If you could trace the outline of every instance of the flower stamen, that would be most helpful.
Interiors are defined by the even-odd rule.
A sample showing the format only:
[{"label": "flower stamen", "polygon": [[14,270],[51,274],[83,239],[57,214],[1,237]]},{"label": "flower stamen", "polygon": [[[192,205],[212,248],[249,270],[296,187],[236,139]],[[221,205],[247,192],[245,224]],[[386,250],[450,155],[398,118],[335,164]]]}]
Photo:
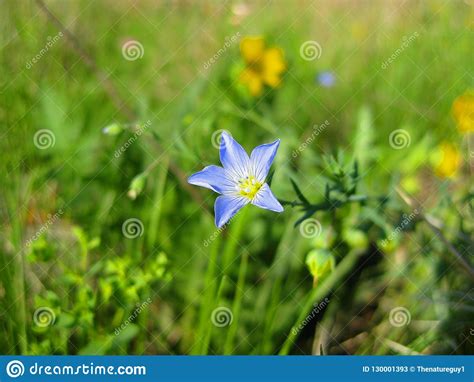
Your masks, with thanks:
[{"label": "flower stamen", "polygon": [[263,185],[262,183],[257,181],[257,180],[253,175],[240,179],[238,183],[239,195],[247,198],[252,201],[262,186]]}]

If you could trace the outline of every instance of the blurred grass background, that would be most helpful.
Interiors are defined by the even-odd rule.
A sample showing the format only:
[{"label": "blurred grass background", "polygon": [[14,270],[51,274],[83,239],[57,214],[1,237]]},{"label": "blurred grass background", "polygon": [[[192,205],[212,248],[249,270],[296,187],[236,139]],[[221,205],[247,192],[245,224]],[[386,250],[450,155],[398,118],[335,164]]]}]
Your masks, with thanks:
[{"label": "blurred grass background", "polygon": [[[48,8],[74,35],[103,77],[97,79],[66,35],[59,38],[35,64],[27,65],[60,30],[35,1],[5,1],[0,4],[1,51],[0,102],[1,221],[0,270],[0,349],[3,354],[275,354],[282,351],[297,354],[360,354],[473,353],[473,285],[434,233],[417,226],[402,235],[390,249],[379,245],[400,217],[379,208],[345,207],[336,219],[328,214],[317,215],[325,231],[337,224],[364,233],[363,253],[343,279],[318,295],[317,304],[328,296],[329,304],[284,347],[285,340],[300,315],[310,314],[304,303],[313,292],[313,278],[305,265],[306,255],[318,244],[304,237],[293,226],[299,215],[288,206],[281,216],[250,207],[237,216],[224,233],[217,234],[210,211],[215,196],[205,190],[194,190],[194,199],[176,176],[175,165],[186,176],[219,159],[217,149],[210,143],[214,132],[226,128],[249,152],[254,146],[279,138],[283,141],[274,164],[273,190],[278,197],[289,201],[295,198],[289,178],[296,179],[303,193],[314,202],[324,197],[324,155],[340,150],[360,160],[361,190],[374,195],[389,195],[393,204],[400,204],[393,187],[403,185],[427,210],[444,222],[448,238],[455,242],[462,254],[472,260],[472,169],[467,161],[469,138],[458,133],[451,111],[453,101],[472,87],[472,1],[260,1],[247,3],[230,1],[46,1]],[[264,36],[268,46],[280,46],[289,65],[280,87],[254,100],[237,83],[242,65],[238,43],[233,43],[208,69],[204,66],[232,36]],[[439,143],[448,140],[464,152],[463,168],[455,179],[438,179],[431,166]],[[113,154],[131,138],[129,131],[116,136],[103,135],[102,129],[114,122],[144,125],[149,120],[151,127],[118,157]],[[410,134],[410,147],[395,151],[389,144],[389,134],[400,127]],[[223,328],[212,325],[211,314],[217,307],[228,307],[232,311],[233,323]],[[314,39],[322,47],[320,59],[306,62],[300,55],[301,44]],[[122,232],[122,224],[129,218],[139,219],[145,230],[137,239],[127,239]],[[55,145],[43,151],[35,147],[33,137],[40,128],[54,133]],[[389,313],[394,307],[405,307],[410,313],[410,323],[399,328],[390,324]],[[134,61],[125,60],[121,47],[131,39],[143,45],[143,57]],[[146,171],[146,187],[135,200],[126,195],[133,177]],[[296,159],[291,155],[312,132],[313,125],[330,124]],[[46,307],[53,313],[54,322],[43,327],[34,320],[37,310]],[[335,85],[322,87],[315,78],[326,70],[335,75]],[[339,262],[354,249],[343,238],[336,254]],[[416,36],[386,68],[381,67],[410,36]],[[149,298],[150,302],[123,329],[117,330]],[[45,225],[49,226],[31,246],[24,244]],[[52,224],[46,224],[56,212],[63,211]],[[110,92],[120,101],[113,103]]]}]

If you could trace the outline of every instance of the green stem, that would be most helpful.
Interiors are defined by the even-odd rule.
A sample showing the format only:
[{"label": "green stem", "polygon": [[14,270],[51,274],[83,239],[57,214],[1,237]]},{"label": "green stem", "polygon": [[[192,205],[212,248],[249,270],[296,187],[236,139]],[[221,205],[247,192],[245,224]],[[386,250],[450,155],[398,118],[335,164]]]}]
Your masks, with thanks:
[{"label": "green stem", "polygon": [[293,253],[293,256],[297,256],[297,246],[301,239],[300,235],[295,237],[293,224],[291,223],[293,216],[288,219],[285,231],[277,249],[275,257],[273,261],[267,283],[271,291],[269,303],[264,307],[265,313],[264,322],[262,332],[262,338],[259,342],[258,354],[266,354],[272,351],[272,347],[273,335],[272,337],[273,326],[275,322],[274,318],[277,310],[281,302],[281,294],[283,282],[288,271],[291,267],[289,253]]},{"label": "green stem", "polygon": [[231,355],[234,348],[234,339],[237,332],[240,314],[241,305],[244,292],[245,280],[248,262],[248,253],[244,252],[242,255],[235,295],[233,305],[232,304],[233,321],[229,329],[224,346],[224,355]]},{"label": "green stem", "polygon": [[241,235],[246,221],[246,218],[248,214],[249,208],[245,207],[230,221],[230,230],[228,234],[227,241],[224,251],[223,256],[222,268],[224,272],[228,273],[227,268],[231,265],[233,256],[234,255]]},{"label": "green stem", "polygon": [[265,318],[263,332],[262,340],[260,343],[260,350],[259,354],[267,354],[271,352],[272,346],[272,333],[275,315],[281,301],[282,282],[282,278],[279,277],[273,280],[273,285],[271,289],[271,294],[269,307],[266,313]]},{"label": "green stem", "polygon": [[243,110],[228,102],[225,106],[225,111],[240,118],[250,121],[261,127],[266,130],[272,134],[275,134],[277,131],[277,129],[273,123],[268,120],[268,118],[263,118],[254,111],[252,110]]},{"label": "green stem", "polygon": [[279,199],[280,203],[284,205],[288,205],[292,207],[302,207],[306,210],[314,210],[314,212],[321,210],[333,210],[340,207],[350,203],[361,203],[369,201],[376,201],[380,202],[385,200],[388,198],[385,196],[370,197],[365,195],[351,195],[345,200],[340,200],[336,199],[332,200],[327,200],[323,202],[314,204],[310,204],[298,201],[290,201]]},{"label": "green stem", "polygon": [[[217,257],[219,253],[220,241],[220,235],[215,239],[210,246],[210,253],[207,270],[204,283],[204,296],[202,300],[200,311],[198,329],[196,335],[198,341],[202,338],[204,338],[206,334],[205,330],[210,316],[214,298],[215,298],[216,290],[215,270],[217,263]],[[196,346],[192,353],[197,355],[204,354],[204,345],[205,341],[201,341],[201,346]]]},{"label": "green stem", "polygon": [[[212,333],[214,324],[212,322],[210,315],[207,318],[208,322],[207,327],[208,329],[206,334],[205,335],[204,342],[202,348],[202,355],[207,355],[209,347],[210,342],[212,337]],[[219,287],[216,299],[217,304],[213,305],[217,308],[224,289],[225,284],[227,277],[226,275],[223,275]]]},{"label": "green stem", "polygon": [[338,265],[330,276],[317,288],[310,291],[306,299],[303,309],[292,327],[279,353],[281,355],[287,355],[291,348],[298,333],[298,328],[300,324],[311,310],[314,302],[319,301],[324,297],[329,294],[334,287],[344,279],[353,268],[362,252],[359,250],[352,250]]},{"label": "green stem", "polygon": [[315,327],[315,334],[314,334],[312,354],[315,355],[324,355],[324,353],[327,353],[326,344],[324,339],[327,338],[326,334],[330,332],[335,321],[335,316],[337,312],[340,307],[340,301],[338,298],[335,302],[334,299],[329,305],[327,309],[324,313],[324,316],[321,322],[318,323]]},{"label": "green stem", "polygon": [[[12,241],[15,252],[14,256],[15,260],[12,264],[13,271],[12,274],[13,290],[15,291],[12,311],[16,312],[13,326],[17,328],[16,332],[18,335],[15,341],[17,348],[16,352],[25,355],[28,349],[28,340],[26,327],[27,321],[27,296],[25,292],[25,255],[24,244],[22,238],[23,233],[22,222],[24,218],[23,214],[17,213],[28,199],[34,175],[30,178],[23,185],[20,177],[14,186],[18,187],[12,195],[21,195],[18,197],[13,196],[11,204],[14,212],[9,215],[13,217],[12,222]],[[19,190],[20,186],[23,189],[24,193]]]},{"label": "green stem", "polygon": [[[156,191],[154,199],[154,203],[150,215],[149,226],[147,238],[147,245],[149,252],[153,249],[157,237],[162,208],[162,201],[166,183],[166,179],[168,171],[168,158],[167,156],[162,159],[163,166],[160,169],[158,177]],[[152,171],[148,169],[144,171]]]}]

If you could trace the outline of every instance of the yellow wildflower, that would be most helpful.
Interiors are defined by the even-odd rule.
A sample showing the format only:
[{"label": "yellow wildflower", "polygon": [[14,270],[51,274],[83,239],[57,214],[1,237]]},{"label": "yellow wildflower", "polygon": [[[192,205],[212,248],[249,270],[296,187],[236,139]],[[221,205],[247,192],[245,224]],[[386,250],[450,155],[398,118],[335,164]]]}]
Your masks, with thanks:
[{"label": "yellow wildflower", "polygon": [[261,96],[265,84],[274,88],[280,84],[282,74],[287,68],[283,52],[280,48],[266,48],[262,37],[244,37],[240,44],[240,51],[246,65],[240,76],[240,82],[248,88],[252,96]]},{"label": "yellow wildflower", "polygon": [[474,94],[464,94],[456,99],[453,104],[452,111],[458,125],[459,131],[465,133],[474,131]]},{"label": "yellow wildflower", "polygon": [[351,35],[354,40],[358,42],[363,42],[367,37],[369,30],[367,26],[367,24],[358,22],[356,22],[351,25]]},{"label": "yellow wildflower", "polygon": [[442,158],[441,159],[435,168],[435,171],[438,176],[444,178],[453,177],[456,173],[461,165],[462,161],[461,155],[456,147],[450,143],[444,142],[440,144],[439,148],[442,154]]}]

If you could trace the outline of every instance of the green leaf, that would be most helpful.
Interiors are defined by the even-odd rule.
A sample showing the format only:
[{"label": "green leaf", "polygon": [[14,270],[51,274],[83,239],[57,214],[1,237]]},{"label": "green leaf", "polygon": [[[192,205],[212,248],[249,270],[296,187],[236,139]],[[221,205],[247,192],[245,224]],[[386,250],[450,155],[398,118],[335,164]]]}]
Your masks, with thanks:
[{"label": "green leaf", "polygon": [[139,328],[136,324],[130,323],[130,324],[126,326],[123,330],[121,330],[119,334],[114,337],[113,342],[114,345],[118,345],[123,346],[127,344],[131,341],[137,336],[139,332]]},{"label": "green leaf", "polygon": [[310,203],[303,194],[297,185],[295,181],[291,178],[290,179],[290,180],[295,191],[295,192],[300,200],[300,201],[306,205],[310,205]]},{"label": "green leaf", "polygon": [[354,140],[354,154],[363,169],[366,169],[370,161],[374,155],[374,138],[373,117],[370,110],[366,105],[359,110],[357,118],[357,125]]},{"label": "green leaf", "polygon": [[91,341],[83,348],[79,351],[79,355],[105,355],[109,349],[113,341],[113,336],[101,336],[96,338]]},{"label": "green leaf", "polygon": [[303,216],[295,222],[294,226],[295,228],[305,220],[312,216],[313,215],[315,211],[312,209],[308,209]]}]

